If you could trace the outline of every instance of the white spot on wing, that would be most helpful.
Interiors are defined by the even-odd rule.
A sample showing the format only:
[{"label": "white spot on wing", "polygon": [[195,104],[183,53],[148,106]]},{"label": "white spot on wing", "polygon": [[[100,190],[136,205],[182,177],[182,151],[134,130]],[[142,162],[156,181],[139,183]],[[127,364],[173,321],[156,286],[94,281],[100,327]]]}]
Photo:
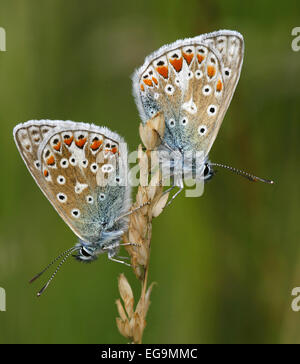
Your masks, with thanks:
[{"label": "white spot on wing", "polygon": [[173,95],[174,91],[175,91],[174,87],[170,84],[167,84],[165,87],[165,92],[169,95]]},{"label": "white spot on wing", "polygon": [[57,177],[57,182],[61,185],[65,184],[66,180],[64,176],[60,175]]},{"label": "white spot on wing", "polygon": [[67,201],[67,196],[63,193],[59,193],[56,195],[59,202],[64,203]]},{"label": "white spot on wing", "polygon": [[82,184],[77,181],[75,188],[75,193],[79,194],[82,193],[83,190],[89,186],[86,184]]},{"label": "white spot on wing", "polygon": [[191,114],[195,114],[197,111],[197,107],[195,103],[194,104],[192,97],[190,100],[182,105],[182,109],[190,113]]},{"label": "white spot on wing", "polygon": [[63,168],[67,168],[69,165],[69,161],[65,158],[63,158],[60,162],[60,166]]},{"label": "white spot on wing", "polygon": [[103,173],[111,173],[114,169],[114,167],[110,164],[106,164],[102,166],[101,169]]},{"label": "white spot on wing", "polygon": [[80,216],[80,210],[78,209],[73,209],[71,212],[72,216],[75,218],[79,218]]}]

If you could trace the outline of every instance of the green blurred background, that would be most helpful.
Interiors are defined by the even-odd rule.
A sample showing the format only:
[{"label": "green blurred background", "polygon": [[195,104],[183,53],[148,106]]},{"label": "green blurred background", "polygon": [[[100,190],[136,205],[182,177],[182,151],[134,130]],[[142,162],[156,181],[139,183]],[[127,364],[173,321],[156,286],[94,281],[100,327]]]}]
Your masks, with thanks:
[{"label": "green blurred background", "polygon": [[117,280],[119,273],[124,272],[134,288],[135,296],[139,297],[139,285],[130,269],[111,262],[103,255],[95,264],[85,265],[70,260],[63,268],[47,292],[39,299],[35,295],[48,276],[30,286],[28,280],[50,262],[57,254],[73,245],[77,240],[39,190],[19,156],[12,137],[12,129],[17,123],[32,119],[45,118],[92,122],[116,130],[125,137],[132,151],[137,147],[139,118],[133,99],[130,76],[136,67],[142,64],[145,56],[165,43],[219,29],[233,29],[241,32],[245,39],[245,57],[240,82],[210,156],[213,161],[226,163],[275,180],[275,185],[254,184],[222,170],[206,187],[204,196],[196,199],[184,198],[184,194],[154,222],[151,258],[150,281],[158,282],[153,291],[143,343],[300,343],[300,314],[291,310],[292,288],[300,285],[299,214],[299,145],[300,52],[291,51],[292,29],[300,24],[300,6],[298,1],[200,1],[156,0],[152,1],[0,0],[0,26],[7,30],[7,52],[0,52],[0,119],[3,141],[0,145],[1,180],[0,229],[0,286],[7,290],[7,312],[0,312],[0,343],[126,343],[116,329],[115,318],[117,314],[115,301],[118,297]]}]

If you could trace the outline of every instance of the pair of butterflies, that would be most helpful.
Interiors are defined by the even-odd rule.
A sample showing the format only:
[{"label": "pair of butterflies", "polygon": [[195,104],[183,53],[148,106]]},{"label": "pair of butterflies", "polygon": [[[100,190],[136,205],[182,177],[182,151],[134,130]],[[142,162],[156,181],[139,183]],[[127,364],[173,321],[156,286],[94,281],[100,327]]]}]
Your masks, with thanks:
[{"label": "pair of butterflies", "polygon": [[[99,254],[106,252],[111,260],[127,264],[117,256],[122,236],[127,229],[131,203],[130,194],[130,186],[127,182],[128,163],[127,158],[127,145],[119,135],[104,127],[69,121],[32,120],[14,127],[14,137],[19,151],[27,167],[38,185],[60,215],[79,238],[79,243],[59,256],[43,271],[36,276],[33,280],[40,276],[54,262],[61,259],[60,264],[45,286],[39,291],[38,296],[45,290],[63,262],[74,252],[78,260],[88,262],[96,259]],[[203,151],[204,156],[203,169],[205,178],[211,177],[213,164],[208,161],[208,155],[220,127],[237,85],[243,61],[244,44],[242,35],[234,31],[223,30],[187,39],[179,40],[172,44],[164,46],[146,58],[144,64],[133,74],[133,91],[142,122],[145,123],[159,112],[163,113],[165,120],[165,131],[160,149],[168,153],[176,152],[183,156],[187,152]],[[254,176],[245,174],[249,179],[256,180]],[[183,186],[182,181],[178,185],[181,191]]]}]

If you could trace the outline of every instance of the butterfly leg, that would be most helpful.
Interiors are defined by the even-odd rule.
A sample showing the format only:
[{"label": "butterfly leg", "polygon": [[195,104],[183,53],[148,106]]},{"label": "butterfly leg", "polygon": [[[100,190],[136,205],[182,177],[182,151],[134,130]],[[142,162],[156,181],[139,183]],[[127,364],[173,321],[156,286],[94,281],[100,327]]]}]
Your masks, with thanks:
[{"label": "butterfly leg", "polygon": [[163,192],[163,194],[165,194],[171,192],[175,187],[175,185],[172,186]]},{"label": "butterfly leg", "polygon": [[[108,259],[115,262],[127,265],[127,266],[131,267],[131,264],[127,263],[122,260],[114,258],[114,253],[113,251],[109,251],[108,254]],[[120,256],[119,258],[121,258]]]},{"label": "butterfly leg", "polygon": [[140,244],[136,243],[122,243],[118,245],[121,246],[135,246],[140,247]]},{"label": "butterfly leg", "polygon": [[172,174],[171,173],[170,180],[171,187],[164,191],[163,193],[165,194],[170,192],[175,188],[174,175]]},{"label": "butterfly leg", "polygon": [[171,199],[167,204],[166,206],[170,206],[171,204],[175,199],[182,191],[183,190],[183,186],[180,186],[178,191],[173,195]]},{"label": "butterfly leg", "polygon": [[157,130],[153,129],[153,130],[157,135],[160,140],[161,144],[162,145],[172,153],[173,151],[173,150],[165,141],[158,132]]},{"label": "butterfly leg", "polygon": [[[175,199],[182,191],[184,187],[182,179],[180,182],[179,189],[172,197],[168,203],[167,203],[166,207],[170,205]],[[176,185],[174,184],[174,180],[173,182],[173,186],[170,188],[173,189]]]}]

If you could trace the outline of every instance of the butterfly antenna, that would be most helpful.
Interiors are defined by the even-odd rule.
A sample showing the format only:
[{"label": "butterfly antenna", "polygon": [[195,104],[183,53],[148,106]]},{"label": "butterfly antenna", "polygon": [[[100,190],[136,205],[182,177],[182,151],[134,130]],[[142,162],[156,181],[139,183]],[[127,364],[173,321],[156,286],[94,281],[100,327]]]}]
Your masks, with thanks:
[{"label": "butterfly antenna", "polygon": [[235,173],[238,175],[242,176],[253,182],[257,182],[258,181],[270,184],[274,184],[274,181],[258,177],[242,170],[237,169],[233,167],[217,163],[209,163],[210,166],[222,167]]},{"label": "butterfly antenna", "polygon": [[54,272],[47,282],[40,290],[37,294],[38,297],[45,291],[55,276],[61,267],[72,253],[76,250],[78,250],[78,248],[73,248],[68,250],[68,253],[65,252],[66,254],[59,264]]},{"label": "butterfly antenna", "polygon": [[69,252],[74,250],[74,247],[71,248],[65,251],[58,256],[44,269],[39,273],[32,278],[29,282],[30,283],[31,283],[41,276],[44,272],[48,270],[54,263],[66,254],[69,253]]}]

